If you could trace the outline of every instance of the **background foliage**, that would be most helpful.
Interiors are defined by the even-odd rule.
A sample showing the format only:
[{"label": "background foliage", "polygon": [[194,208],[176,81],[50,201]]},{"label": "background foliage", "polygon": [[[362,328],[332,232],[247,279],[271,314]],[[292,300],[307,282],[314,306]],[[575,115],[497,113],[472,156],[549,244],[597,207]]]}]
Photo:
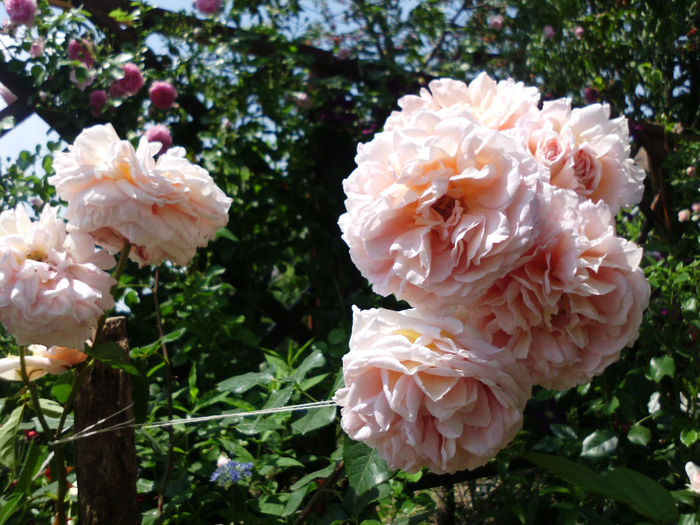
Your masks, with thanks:
[{"label": "background foliage", "polygon": [[[128,315],[132,361],[137,365],[135,396],[141,420],[162,421],[167,415],[166,369],[159,342],[166,341],[172,361],[174,417],[201,416],[329,399],[341,383],[341,356],[347,351],[351,306],[398,306],[392,298],[376,297],[351,263],[335,222],[344,209],[341,182],[352,170],[356,143],[369,140],[402,95],[415,92],[433,77],[448,76],[469,81],[483,69],[496,78],[512,77],[538,87],[546,98],[572,97],[576,106],[601,100],[629,118],[635,152],[643,146],[649,178],[643,203],[619,216],[621,234],[645,246],[645,270],[653,291],[638,343],[623,352],[623,358],[590,384],[563,393],[536,389],[517,440],[485,468],[449,476],[392,474],[371,449],[344,438],[335,409],[174,427],[172,461],[168,461],[169,433],[158,429],[137,431],[139,501],[144,523],[294,523],[454,523],[700,523],[697,495],[686,489],[685,462],[700,461],[698,329],[700,280],[698,217],[679,223],[678,212],[700,201],[698,178],[687,168],[699,165],[698,129],[700,125],[699,2],[690,0],[546,1],[404,1],[228,0],[218,16],[164,10],[144,3],[85,1],[81,9],[43,0],[33,29],[15,31],[0,64],[0,79],[70,142],[84,126],[111,121],[120,135],[135,139],[151,124],[164,122],[192,159],[204,166],[233,201],[228,228],[185,269],[162,265],[156,283],[153,269],[130,267],[122,284],[120,309]],[[0,488],[0,523],[46,522],[56,481],[39,469],[48,445],[29,432],[39,428],[16,383],[0,383]],[[133,97],[110,100],[100,116],[90,114],[88,92],[108,87],[126,62],[138,63],[148,80],[172,81],[179,93],[175,109],[151,108],[146,87]],[[13,162],[2,159],[2,209],[39,197],[57,203],[44,177],[52,171],[50,156],[26,150]],[[83,92],[68,79],[71,69],[82,67],[66,57],[69,38],[86,38],[93,42],[96,60],[93,84]],[[220,453],[254,465],[252,476],[225,488],[209,482]],[[63,403],[73,372],[41,384],[43,399]],[[45,37],[44,54],[32,59],[27,51],[37,37]],[[159,339],[153,288],[157,293],[165,338]],[[3,349],[16,352],[10,337],[3,337]],[[160,519],[156,505],[160,493],[165,501]],[[490,21],[499,13],[504,18],[500,28]],[[50,151],[66,146],[49,142]]]}]

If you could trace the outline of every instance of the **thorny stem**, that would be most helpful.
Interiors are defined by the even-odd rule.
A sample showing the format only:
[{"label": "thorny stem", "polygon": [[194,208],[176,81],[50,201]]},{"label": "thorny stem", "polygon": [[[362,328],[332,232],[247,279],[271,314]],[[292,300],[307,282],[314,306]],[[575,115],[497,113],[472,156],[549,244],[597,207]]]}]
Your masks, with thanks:
[{"label": "thorny stem", "polygon": [[[55,508],[57,521],[58,525],[65,525],[66,519],[65,498],[67,491],[67,484],[63,445],[58,444],[51,447],[54,453],[53,464],[57,478],[58,487],[57,498]],[[27,373],[25,357],[25,346],[20,347],[20,371],[22,379],[30,393],[31,404],[43,430],[47,437],[51,437],[51,429],[46,420],[42,411],[36,385],[31,382]]]},{"label": "thorny stem", "polygon": [[[156,267],[154,275],[153,297],[154,301],[156,319],[159,336],[161,340],[161,348],[163,354],[167,396],[167,411],[168,421],[172,420],[173,413],[172,390],[172,375],[171,364],[168,353],[166,343],[162,340],[164,336],[158,296],[159,269]],[[166,431],[168,434],[168,451],[167,458],[158,496],[158,517],[156,523],[160,524],[162,521],[162,517],[164,498],[164,494],[172,462],[172,458],[174,443],[174,431],[172,426],[167,426]]]}]

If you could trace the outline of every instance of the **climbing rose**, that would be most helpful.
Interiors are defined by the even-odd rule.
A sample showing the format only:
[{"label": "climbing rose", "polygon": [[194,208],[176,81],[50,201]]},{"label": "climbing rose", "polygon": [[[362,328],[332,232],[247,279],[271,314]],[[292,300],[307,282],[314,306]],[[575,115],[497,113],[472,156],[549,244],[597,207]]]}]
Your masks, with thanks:
[{"label": "climbing rose", "polygon": [[499,30],[502,28],[504,21],[504,17],[500,14],[498,14],[488,18],[488,23],[489,27],[495,30]]},{"label": "climbing rose", "polygon": [[83,63],[88,68],[92,67],[94,63],[94,59],[92,55],[92,45],[88,40],[84,39],[80,41],[75,39],[71,39],[68,45],[67,52],[69,60],[77,60]]},{"label": "climbing rose", "polygon": [[163,153],[169,149],[172,144],[172,138],[169,129],[165,125],[159,124],[152,127],[147,130],[145,136],[148,142],[156,142],[160,143],[162,147],[158,153]]},{"label": "climbing rose", "polygon": [[554,389],[564,390],[589,381],[618,359],[622,348],[631,345],[637,338],[643,312],[649,303],[650,289],[640,265],[642,248],[616,235],[613,218],[607,206],[584,199],[571,191],[547,187],[540,197],[543,201],[538,208],[543,216],[543,231],[521,265],[499,280],[466,310],[469,321],[491,344],[511,350],[514,356],[528,367],[533,383]]},{"label": "climbing rose", "polygon": [[121,96],[122,94],[129,95],[135,95],[143,86],[145,81],[141,72],[136,64],[132,63],[127,63],[122,68],[124,72],[124,76],[116,82],[120,93],[113,96]]},{"label": "climbing rose", "polygon": [[170,82],[157,81],[154,82],[149,90],[149,96],[152,103],[156,108],[165,110],[172,107],[177,97],[177,92]]},{"label": "climbing rose", "polygon": [[104,270],[114,265],[114,259],[103,251],[97,251],[89,235],[79,232],[67,235],[65,223],[56,216],[56,209],[45,206],[38,221],[31,221],[23,206],[0,213],[0,319],[21,345],[32,344],[57,345],[81,348],[96,326],[100,316],[115,304],[109,290],[115,282]]},{"label": "climbing rose", "polygon": [[381,309],[362,311],[355,308],[349,353],[343,358],[344,387],[336,393],[335,400],[342,408],[342,427],[352,439],[362,441],[376,449],[392,468],[415,472],[425,465],[437,474],[475,468],[484,464],[511,441],[522,425],[522,413],[530,393],[530,384],[525,369],[516,363],[508,352],[489,345],[454,318],[427,315],[413,309],[397,312]]},{"label": "climbing rose", "polygon": [[103,90],[96,90],[90,93],[89,99],[89,103],[91,111],[94,117],[99,115],[107,100],[107,93]]},{"label": "climbing rose", "polygon": [[221,0],[195,0],[195,6],[198,10],[204,14],[214,14],[220,11],[221,7]]},{"label": "climbing rose", "polygon": [[30,47],[30,55],[35,58],[40,57],[43,53],[45,44],[45,40],[44,36],[39,38],[35,39],[32,43]]},{"label": "climbing rose", "polygon": [[95,238],[97,243],[114,252],[121,250],[126,240],[133,244],[129,257],[141,265],[158,264],[167,259],[184,266],[191,260],[198,246],[205,246],[219,228],[226,225],[231,201],[216,185],[206,170],[189,162],[182,148],[172,148],[154,161],[153,157],[161,148],[160,143],[149,143],[147,137],[142,137],[136,150],[127,140],[120,140],[111,125],[97,125],[83,131],[66,153],[56,153],[54,163],[55,173],[48,181],[56,187],[57,195],[68,203],[66,214],[69,229],[88,232]]},{"label": "climbing rose", "polygon": [[[29,345],[28,349],[34,354],[25,356],[25,366],[28,379],[31,381],[48,374],[61,375],[71,367],[87,359],[87,354],[74,348],[55,346],[48,348],[42,345]],[[8,380],[22,380],[20,359],[18,355],[0,359],[0,378]]]},{"label": "climbing rose", "polygon": [[37,7],[35,0],[5,0],[4,5],[11,22],[18,25],[25,25],[29,28],[33,23],[35,14]]}]

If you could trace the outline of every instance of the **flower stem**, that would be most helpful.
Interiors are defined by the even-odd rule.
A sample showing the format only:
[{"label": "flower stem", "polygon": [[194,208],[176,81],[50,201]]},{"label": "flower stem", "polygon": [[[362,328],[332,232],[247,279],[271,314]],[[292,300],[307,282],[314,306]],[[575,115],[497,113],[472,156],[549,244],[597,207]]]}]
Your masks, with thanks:
[{"label": "flower stem", "polygon": [[[128,261],[128,256],[132,246],[129,241],[125,241],[120,254],[118,263],[112,275],[116,282],[112,287],[110,292],[113,297],[118,289],[119,281]],[[93,342],[93,347],[100,340],[108,314],[105,312],[99,319]]]}]

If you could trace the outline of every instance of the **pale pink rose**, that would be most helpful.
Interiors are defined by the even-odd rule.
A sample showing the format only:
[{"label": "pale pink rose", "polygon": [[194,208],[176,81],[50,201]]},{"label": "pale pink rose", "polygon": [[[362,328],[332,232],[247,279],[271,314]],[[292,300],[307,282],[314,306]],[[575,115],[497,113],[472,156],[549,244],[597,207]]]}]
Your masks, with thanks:
[{"label": "pale pink rose", "polygon": [[294,104],[303,109],[308,109],[312,107],[313,103],[311,98],[308,93],[302,92],[293,92],[288,95],[288,97]]},{"label": "pale pink rose", "polygon": [[688,209],[684,209],[678,212],[678,221],[680,222],[684,222],[688,221],[691,217],[691,211]]},{"label": "pale pink rose", "polygon": [[39,38],[35,39],[32,43],[30,47],[30,55],[35,58],[40,57],[43,53],[45,44],[45,40],[44,36]]},{"label": "pale pink rose", "polygon": [[152,103],[156,108],[165,110],[172,107],[177,97],[177,91],[171,83],[162,81],[155,81],[151,86],[149,90],[149,96]]},{"label": "pale pink rose", "polygon": [[428,316],[416,310],[394,311],[379,309],[364,311],[354,308],[354,318],[349,353],[343,357],[344,385],[333,398],[342,408],[342,427],[352,439],[364,442],[377,450],[392,468],[414,473],[425,466],[438,474],[476,468],[486,463],[511,441],[522,425],[522,412],[530,394],[530,384],[526,370],[515,362],[509,352],[487,345],[476,333],[466,330],[461,322],[449,317]]},{"label": "pale pink rose", "polygon": [[[25,356],[25,367],[28,379],[32,381],[48,374],[61,375],[71,367],[86,360],[88,355],[75,348],[55,346],[48,348],[42,345],[29,345],[28,349],[34,354]],[[20,359],[18,355],[0,359],[0,378],[7,380],[22,380]]]},{"label": "pale pink rose", "polygon": [[158,153],[161,154],[168,150],[172,144],[172,139],[171,134],[167,126],[161,124],[157,124],[146,131],[145,136],[148,142],[157,142],[161,144],[161,148]]},{"label": "pale pink rose", "polygon": [[195,6],[198,10],[204,14],[214,14],[220,11],[221,7],[221,0],[195,0]]},{"label": "pale pink rose", "polygon": [[579,26],[577,26],[574,31],[575,36],[578,40],[582,39],[583,35],[585,34],[585,30],[583,27]]},{"label": "pale pink rose", "polygon": [[504,22],[504,18],[501,14],[497,14],[488,18],[488,24],[490,28],[496,30],[500,30],[502,27]]},{"label": "pale pink rose", "polygon": [[691,208],[692,212],[696,213],[700,213],[700,202],[696,202],[691,205]]},{"label": "pale pink rose", "polygon": [[643,193],[645,172],[631,160],[627,121],[625,117],[609,119],[609,105],[595,104],[571,110],[569,98],[544,102],[538,119],[520,123],[519,128],[525,131],[530,152],[550,170],[549,182],[558,187],[572,189],[577,193],[596,202],[603,201],[616,213],[621,207],[634,205],[640,201]]},{"label": "pale pink rose", "polygon": [[688,487],[694,492],[700,494],[700,469],[697,465],[692,462],[687,462],[685,466],[685,470],[688,477],[689,481]]},{"label": "pale pink rose", "polygon": [[589,381],[618,359],[622,348],[635,342],[650,293],[649,286],[639,265],[643,253],[640,247],[615,235],[614,219],[608,207],[601,203],[594,204],[569,190],[555,189],[547,185],[540,196],[543,230],[535,245],[527,255],[526,262],[499,280],[464,312],[470,323],[492,344],[509,348],[517,359],[529,368],[533,383],[550,388],[564,390]]},{"label": "pale pink rose", "polygon": [[555,36],[555,32],[554,28],[550,25],[545,25],[543,28],[543,34],[544,38],[549,40],[553,38]]},{"label": "pale pink rose", "polygon": [[688,166],[686,169],[686,175],[689,177],[694,177],[696,173],[696,168],[693,166]]},{"label": "pale pink rose", "polygon": [[[124,94],[129,96],[137,93],[143,86],[145,82],[144,78],[138,66],[133,63],[128,63],[121,67],[123,68],[124,76],[117,81],[115,92],[114,96],[120,96]],[[110,88],[110,95],[111,93],[111,86]]]},{"label": "pale pink rose", "polygon": [[103,251],[97,251],[91,237],[78,231],[67,236],[65,223],[57,217],[55,208],[45,206],[38,221],[32,221],[23,207],[19,206],[15,209],[0,213],[0,319],[21,345],[32,344],[57,345],[81,348],[96,326],[99,317],[115,304],[109,290],[116,283],[104,270],[114,265],[114,259]]},{"label": "pale pink rose", "polygon": [[464,303],[471,295],[488,287],[496,279],[514,267],[531,244],[536,233],[536,211],[530,181],[541,176],[536,162],[505,135],[481,126],[464,116],[441,118],[440,113],[425,110],[415,113],[399,127],[377,134],[372,141],[358,146],[357,167],[344,182],[346,213],[340,217],[339,224],[353,261],[378,294],[394,294],[415,306],[437,306]]},{"label": "pale pink rose", "polygon": [[185,266],[194,255],[196,248],[207,244],[219,228],[226,225],[231,201],[216,185],[206,170],[189,162],[182,148],[172,148],[154,161],[153,157],[161,148],[161,143],[151,143],[143,136],[136,151],[128,141],[120,139],[111,125],[97,125],[83,131],[65,153],[56,153],[54,161],[55,174],[48,181],[55,186],[58,196],[69,204],[66,213],[69,229],[90,233],[100,245],[113,252],[120,251],[126,239],[133,245],[129,258],[141,264],[159,264],[166,259]]},{"label": "pale pink rose", "polygon": [[4,100],[7,105],[10,105],[15,102],[17,98],[7,87],[0,83],[0,97]]},{"label": "pale pink rose", "polygon": [[25,25],[29,28],[33,23],[35,14],[37,10],[37,5],[35,0],[5,0],[4,5],[11,22],[17,25]]},{"label": "pale pink rose", "polygon": [[421,89],[419,96],[413,95],[404,96],[398,101],[401,111],[392,112],[385,125],[385,130],[401,127],[418,112],[426,110],[438,113],[443,118],[455,115],[465,116],[465,112],[480,124],[491,129],[504,130],[514,128],[521,118],[537,119],[537,107],[540,95],[536,87],[527,87],[521,82],[516,83],[511,79],[497,82],[482,72],[468,85],[463,82],[451,79],[440,79],[431,81],[426,89]]}]

